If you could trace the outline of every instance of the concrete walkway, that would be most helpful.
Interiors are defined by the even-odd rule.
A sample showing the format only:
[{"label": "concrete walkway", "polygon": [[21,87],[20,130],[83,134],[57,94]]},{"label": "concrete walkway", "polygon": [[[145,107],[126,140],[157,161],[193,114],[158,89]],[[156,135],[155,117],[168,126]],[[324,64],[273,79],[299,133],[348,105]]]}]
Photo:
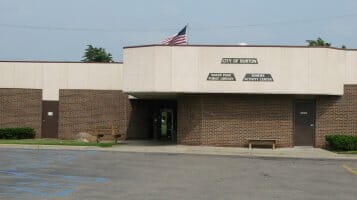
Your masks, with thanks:
[{"label": "concrete walkway", "polygon": [[310,147],[279,148],[275,149],[275,150],[263,148],[254,148],[250,151],[248,148],[234,147],[220,147],[198,146],[193,146],[169,144],[161,142],[147,141],[126,141],[115,146],[106,148],[96,147],[74,146],[45,145],[28,145],[6,144],[0,144],[0,148],[10,148],[33,149],[37,150],[46,149],[59,150],[63,149],[68,150],[87,150],[104,151],[127,152],[152,153],[177,154],[185,154],[208,155],[229,155],[245,157],[260,157],[283,158],[317,159],[326,159],[357,160],[357,155],[337,154],[323,149]]}]

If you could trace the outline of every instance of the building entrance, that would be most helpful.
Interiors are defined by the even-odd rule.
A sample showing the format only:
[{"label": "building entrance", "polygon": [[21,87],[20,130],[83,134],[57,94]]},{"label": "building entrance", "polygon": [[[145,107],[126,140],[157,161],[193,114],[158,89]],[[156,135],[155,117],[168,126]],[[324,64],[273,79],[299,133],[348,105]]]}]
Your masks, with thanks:
[{"label": "building entrance", "polygon": [[173,139],[174,129],[174,113],[172,109],[161,109],[159,119],[160,117],[160,138],[158,139],[165,140],[171,140]]},{"label": "building entrance", "polygon": [[296,100],[294,106],[294,110],[295,114],[294,119],[294,146],[313,146],[314,142],[314,132],[315,110],[314,106],[315,106],[314,100]]},{"label": "building entrance", "polygon": [[153,128],[152,131],[153,135],[153,139],[158,140],[176,142],[176,101],[157,101],[152,105],[151,109],[152,119]]},{"label": "building entrance", "polygon": [[127,135],[127,139],[132,140],[155,140],[166,141],[176,143],[176,138],[177,118],[176,120],[177,112],[177,100],[146,99],[137,99],[135,100],[131,100],[131,114],[128,122]]},{"label": "building entrance", "polygon": [[58,113],[59,109],[59,102],[57,101],[43,101],[42,104],[42,133],[41,137],[44,138],[58,138],[58,121],[59,117]]}]

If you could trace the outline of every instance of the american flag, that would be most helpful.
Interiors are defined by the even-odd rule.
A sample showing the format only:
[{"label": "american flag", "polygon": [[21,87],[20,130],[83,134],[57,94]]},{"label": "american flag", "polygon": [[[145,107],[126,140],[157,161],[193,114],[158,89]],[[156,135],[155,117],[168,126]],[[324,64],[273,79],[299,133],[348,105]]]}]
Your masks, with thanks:
[{"label": "american flag", "polygon": [[161,44],[166,45],[183,45],[187,44],[187,36],[186,34],[187,24],[179,33],[174,36],[169,37],[164,39],[161,43]]}]

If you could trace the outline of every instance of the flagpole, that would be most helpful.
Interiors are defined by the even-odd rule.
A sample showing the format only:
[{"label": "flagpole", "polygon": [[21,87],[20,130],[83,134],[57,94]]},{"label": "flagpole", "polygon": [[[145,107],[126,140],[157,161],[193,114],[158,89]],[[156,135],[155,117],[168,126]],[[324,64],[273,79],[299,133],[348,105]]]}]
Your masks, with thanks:
[{"label": "flagpole", "polygon": [[187,46],[189,43],[189,30],[188,32],[189,28],[189,23],[187,23],[186,27],[187,41]]}]

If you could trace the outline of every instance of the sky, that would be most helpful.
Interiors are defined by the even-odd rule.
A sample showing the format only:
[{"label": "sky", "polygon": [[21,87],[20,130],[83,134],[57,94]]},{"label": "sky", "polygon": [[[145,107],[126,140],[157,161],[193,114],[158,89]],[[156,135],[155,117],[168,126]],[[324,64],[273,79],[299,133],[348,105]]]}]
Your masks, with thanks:
[{"label": "sky", "polygon": [[122,47],[133,45],[158,44],[166,37],[175,34],[187,24],[189,44],[233,44],[246,43],[252,45],[306,45],[306,40],[320,37],[338,47],[345,45],[349,48],[357,48],[357,0],[351,0],[211,0],[0,0],[0,60],[68,61],[81,61],[86,45],[91,44],[97,47],[102,47],[112,54],[115,61],[122,61]]}]

